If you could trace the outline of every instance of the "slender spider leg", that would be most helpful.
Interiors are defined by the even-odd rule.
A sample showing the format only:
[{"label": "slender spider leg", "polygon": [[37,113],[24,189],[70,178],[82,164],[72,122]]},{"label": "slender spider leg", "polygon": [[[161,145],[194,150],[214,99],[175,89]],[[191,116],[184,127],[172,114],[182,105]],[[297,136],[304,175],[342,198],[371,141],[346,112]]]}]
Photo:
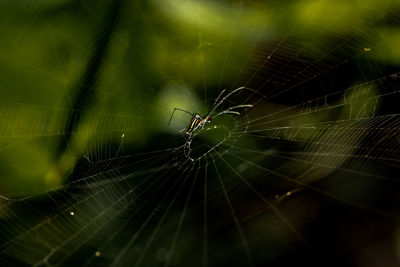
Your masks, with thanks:
[{"label": "slender spider leg", "polygon": [[215,100],[213,105],[215,105],[218,101],[219,99],[223,94],[226,90],[225,89],[221,91],[221,92]]},{"label": "slender spider leg", "polygon": [[243,86],[232,91],[225,96],[215,105],[214,106],[209,114],[212,114],[225,100],[226,99],[230,96],[238,91],[243,90],[247,90],[256,93],[264,98],[266,97],[259,92],[253,89],[247,87],[243,87]]},{"label": "slender spider leg", "polygon": [[[168,124],[169,125],[176,110],[184,112],[192,116],[192,117],[196,117],[197,116],[185,110],[177,108],[174,108],[174,109],[170,117]],[[202,118],[201,120],[203,121]]]},{"label": "slender spider leg", "polygon": [[223,111],[219,113],[212,117],[215,118],[221,115],[226,114],[231,114],[240,115],[240,113],[235,111],[234,111],[227,110]]},{"label": "slender spider leg", "polygon": [[231,110],[239,108],[251,108],[254,106],[251,104],[242,104],[244,105],[239,105],[228,108],[228,110]]},{"label": "slender spider leg", "polygon": [[226,110],[219,113],[212,117],[214,117],[214,118],[220,115],[225,114],[231,114],[240,115],[240,113],[236,111],[232,111],[233,109],[244,108],[250,108],[254,106],[250,104],[245,104],[243,105],[239,105],[231,107]]},{"label": "slender spider leg", "polygon": [[191,137],[186,134],[185,133],[186,128],[184,128],[178,131],[180,135],[181,133],[182,137],[187,138]]}]

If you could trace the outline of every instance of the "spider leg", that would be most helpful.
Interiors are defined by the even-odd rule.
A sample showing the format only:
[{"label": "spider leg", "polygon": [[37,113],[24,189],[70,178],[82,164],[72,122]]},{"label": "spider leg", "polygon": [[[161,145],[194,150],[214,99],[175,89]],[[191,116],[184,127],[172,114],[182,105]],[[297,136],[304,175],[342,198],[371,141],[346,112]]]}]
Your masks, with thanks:
[{"label": "spider leg", "polygon": [[178,131],[181,136],[187,140],[191,140],[192,138],[193,137],[191,133],[189,133],[189,134],[185,132],[186,128],[184,128]]},{"label": "spider leg", "polygon": [[224,114],[231,114],[240,115],[240,113],[235,111],[226,110],[224,111],[223,111],[219,113],[212,117],[214,117],[214,118]]},{"label": "spider leg", "polygon": [[[236,92],[241,90],[248,89],[245,87],[240,87],[232,91],[225,96],[220,100],[218,100],[220,101],[216,103],[218,104],[215,104],[211,112],[210,113],[214,112],[218,106],[220,106],[225,100],[227,98]],[[219,97],[218,98],[223,94],[221,93]]]},{"label": "spider leg", "polygon": [[232,111],[233,109],[244,108],[250,108],[254,106],[250,104],[242,104],[244,105],[239,105],[231,107],[226,110],[219,113],[212,117],[214,117],[214,118],[220,115],[225,114],[231,114],[240,115],[240,113],[236,111]]},{"label": "spider leg", "polygon": [[[263,98],[265,99],[265,96],[259,92],[253,89],[246,87],[242,86],[242,87],[237,88],[229,93],[220,100],[219,101],[217,104],[215,104],[210,113],[211,114],[229,97],[233,94],[237,92],[242,90],[246,90],[250,91],[259,95]],[[220,97],[222,93],[221,93],[219,97]]]},{"label": "spider leg", "polygon": [[221,92],[215,100],[214,102],[214,106],[216,104],[225,91],[225,89],[221,91]]},{"label": "spider leg", "polygon": [[181,133],[182,137],[187,138],[187,136],[185,132],[186,128],[184,128],[178,131],[180,135]]},{"label": "spider leg", "polygon": [[228,108],[228,110],[231,110],[241,108],[251,108],[254,106],[250,104],[242,104],[244,105],[239,105]]},{"label": "spider leg", "polygon": [[185,110],[177,108],[174,108],[174,109],[170,117],[168,124],[169,125],[176,110],[179,111],[185,112],[186,113],[192,116],[192,117],[196,117],[195,115]]}]

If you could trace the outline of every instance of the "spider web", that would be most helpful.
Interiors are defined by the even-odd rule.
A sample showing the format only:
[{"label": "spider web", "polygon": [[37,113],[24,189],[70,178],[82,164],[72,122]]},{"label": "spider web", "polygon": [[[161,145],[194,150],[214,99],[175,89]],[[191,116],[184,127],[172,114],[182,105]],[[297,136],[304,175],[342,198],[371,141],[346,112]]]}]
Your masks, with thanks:
[{"label": "spider web", "polygon": [[[0,184],[1,265],[102,265],[123,266],[180,265],[246,265],[306,263],[320,265],[327,261],[372,266],[371,259],[395,266],[399,259],[387,239],[398,238],[399,198],[399,91],[400,71],[396,60],[383,57],[394,41],[379,28],[386,23],[398,31],[398,5],[390,2],[380,5],[371,2],[369,6],[374,12],[350,5],[339,18],[316,27],[305,24],[287,25],[277,19],[275,28],[263,20],[254,26],[251,17],[257,18],[257,2],[228,7],[221,3],[191,1],[174,3],[157,1],[113,1],[97,3],[30,1],[28,5],[2,3],[10,12],[1,27],[5,42],[0,60],[2,76],[0,138],[3,178]],[[218,112],[236,105],[252,104],[253,108],[240,110],[241,115],[225,114],[195,132],[191,141],[178,133],[191,119],[185,114],[177,114],[170,128],[167,124],[172,108],[177,107],[204,115],[210,111],[216,98],[224,89],[230,92],[242,86],[253,89],[239,91],[224,101]],[[225,12],[236,20],[216,19],[216,28],[224,27],[224,35],[202,20],[190,20],[185,16],[191,6],[211,16]],[[341,26],[340,19],[348,18],[354,11],[368,14],[360,21]],[[269,9],[283,12],[285,20],[291,16],[279,3],[270,3]],[[382,255],[367,255],[370,250],[376,250]]]}]

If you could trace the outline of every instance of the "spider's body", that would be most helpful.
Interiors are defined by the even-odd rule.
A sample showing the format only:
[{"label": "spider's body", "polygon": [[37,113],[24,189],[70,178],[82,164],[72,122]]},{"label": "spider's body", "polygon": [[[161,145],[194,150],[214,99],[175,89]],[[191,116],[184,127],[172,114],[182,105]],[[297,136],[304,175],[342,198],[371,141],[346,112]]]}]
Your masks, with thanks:
[{"label": "spider's body", "polygon": [[200,127],[204,126],[205,124],[206,123],[211,121],[211,117],[212,116],[208,115],[204,118],[201,117],[200,114],[196,113],[195,116],[193,116],[190,122],[186,128],[185,132],[187,135],[191,135],[194,131]]},{"label": "spider's body", "polygon": [[259,94],[258,92],[252,89],[244,87],[241,87],[234,90],[223,97],[222,96],[226,90],[223,90],[215,100],[212,108],[210,112],[203,119],[200,114],[196,113],[194,114],[182,109],[174,108],[168,123],[169,125],[176,110],[186,113],[192,116],[192,118],[186,128],[181,131],[185,130],[186,135],[190,138],[192,137],[192,133],[196,131],[199,127],[204,128],[205,124],[211,122],[211,117],[212,113],[214,118],[224,114],[230,114],[239,115],[241,114],[234,109],[250,108],[254,106],[250,104],[244,104],[240,105],[232,106],[225,110],[218,112],[214,116],[214,114],[217,109],[228,97],[237,92],[243,90],[248,90],[253,92]]}]

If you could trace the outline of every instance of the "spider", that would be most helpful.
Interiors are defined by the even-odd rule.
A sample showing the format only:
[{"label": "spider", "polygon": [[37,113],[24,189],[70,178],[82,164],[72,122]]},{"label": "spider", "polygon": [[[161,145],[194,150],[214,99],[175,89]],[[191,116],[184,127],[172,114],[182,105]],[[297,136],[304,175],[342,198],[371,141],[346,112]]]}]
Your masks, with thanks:
[{"label": "spider", "polygon": [[184,130],[187,137],[191,138],[193,133],[199,128],[203,129],[206,124],[211,122],[212,119],[224,114],[229,114],[240,115],[240,113],[232,110],[236,109],[243,108],[250,108],[254,106],[250,104],[237,105],[230,107],[227,109],[212,116],[216,109],[230,96],[236,92],[243,90],[249,90],[258,93],[258,92],[252,89],[245,87],[240,87],[222,97],[225,91],[224,89],[215,100],[213,106],[213,107],[209,113],[203,117],[197,113],[192,113],[182,109],[178,108],[174,108],[169,120],[168,125],[169,125],[175,112],[175,111],[179,111],[184,112],[192,116],[192,118],[188,125]]}]

